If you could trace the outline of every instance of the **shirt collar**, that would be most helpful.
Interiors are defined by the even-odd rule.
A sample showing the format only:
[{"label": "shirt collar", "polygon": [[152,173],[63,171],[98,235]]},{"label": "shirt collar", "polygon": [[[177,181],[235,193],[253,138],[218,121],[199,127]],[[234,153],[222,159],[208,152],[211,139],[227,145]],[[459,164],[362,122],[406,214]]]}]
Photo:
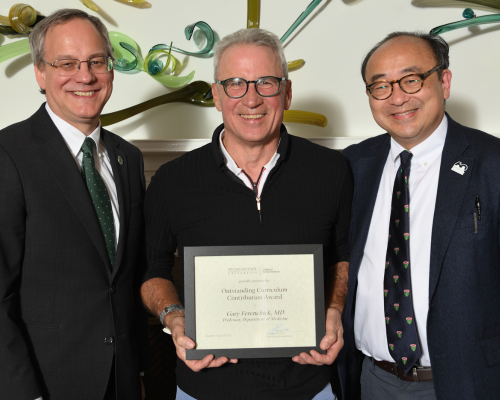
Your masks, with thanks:
[{"label": "shirt collar", "polygon": [[219,147],[223,156],[225,164],[230,171],[237,175],[241,172],[241,168],[238,167],[233,159],[227,151],[223,143],[224,132],[224,128],[220,133],[219,138]]},{"label": "shirt collar", "polygon": [[[220,134],[224,129],[224,124],[220,124],[214,131],[212,138],[211,144],[212,151],[212,155],[216,164],[218,168],[227,169],[223,154],[220,148]],[[284,124],[281,124],[280,131],[280,141],[278,146],[277,153],[281,155],[278,159],[277,164],[286,161],[288,157],[288,151],[289,135]]]},{"label": "shirt collar", "polygon": [[[46,102],[46,109],[49,115],[54,123],[61,134],[73,156],[76,158],[81,150],[83,144],[86,137],[82,132],[67,122],[62,119],[58,116],[52,111]],[[96,145],[96,154],[100,154],[101,149],[100,146],[100,136],[101,124],[99,121],[98,127],[88,136],[93,139]]]},{"label": "shirt collar", "polygon": [[[411,153],[413,154],[412,163],[418,163],[422,168],[427,169],[439,156],[443,150],[448,128],[448,121],[445,114],[440,124],[434,132],[424,141],[411,149]],[[400,153],[405,149],[391,137],[391,148],[390,153],[391,159],[395,165],[399,158]]]},{"label": "shirt collar", "polygon": [[[219,139],[219,146],[224,159],[224,161],[228,169],[236,175],[238,175],[243,171],[237,165],[233,159],[227,151],[223,143],[223,138],[225,133],[224,129],[220,132]],[[270,160],[264,167],[264,168],[268,169],[273,167],[276,163],[280,155],[276,150],[273,156]],[[280,140],[281,142],[281,137]],[[279,148],[279,143],[278,146]]]}]

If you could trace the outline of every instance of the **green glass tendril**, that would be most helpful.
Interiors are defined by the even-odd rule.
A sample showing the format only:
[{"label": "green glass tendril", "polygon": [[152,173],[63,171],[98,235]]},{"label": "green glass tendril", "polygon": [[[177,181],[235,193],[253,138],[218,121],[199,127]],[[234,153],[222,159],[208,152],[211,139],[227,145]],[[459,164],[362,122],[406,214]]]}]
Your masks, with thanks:
[{"label": "green glass tendril", "polygon": [[203,81],[196,81],[172,93],[168,93],[128,108],[115,112],[101,115],[100,119],[103,126],[111,125],[122,121],[152,108],[165,104],[175,102],[179,102],[208,107],[214,106],[211,89],[211,85]]},{"label": "green glass tendril", "polygon": [[260,16],[260,0],[247,0],[247,29],[254,28],[259,28]]},{"label": "green glass tendril", "polygon": [[[114,51],[115,60],[114,65],[114,69],[121,72],[143,71],[147,73],[164,86],[175,88],[187,85],[194,78],[195,70],[185,76],[176,76],[165,74],[169,66],[172,74],[176,69],[178,61],[171,53],[170,49],[166,51],[162,49],[155,49],[155,45],[144,59],[139,55],[137,43],[131,38],[123,33],[111,31],[109,35]],[[164,55],[168,56],[164,64],[159,58]]]},{"label": "green glass tendril", "polygon": [[157,50],[167,50],[170,48],[175,51],[179,52],[186,55],[197,56],[210,56],[215,43],[215,37],[213,31],[210,26],[206,23],[202,21],[197,22],[187,26],[184,31],[187,40],[190,40],[192,38],[195,28],[197,27],[205,34],[206,38],[206,42],[205,47],[197,52],[190,52],[171,46],[164,44],[159,44],[153,47],[150,51]]},{"label": "green glass tendril", "polygon": [[7,44],[0,47],[0,63],[8,60],[12,58],[23,54],[30,53],[29,43],[28,39],[23,39]]},{"label": "green glass tendril", "polygon": [[286,39],[287,39],[304,20],[319,4],[323,0],[313,0],[308,6],[305,11],[301,13],[297,19],[280,39],[283,44]]},{"label": "green glass tendril", "polygon": [[461,1],[469,3],[472,3],[488,7],[493,8],[500,9],[500,0],[459,0],[457,1]]},{"label": "green glass tendril", "polygon": [[476,17],[473,11],[469,8],[464,10],[463,15],[466,19],[464,20],[451,23],[443,25],[433,28],[430,32],[431,35],[437,35],[452,31],[457,29],[491,23],[500,22],[500,14],[495,14],[478,17]]},{"label": "green glass tendril", "polygon": [[[116,1],[138,8],[151,8],[151,4],[144,0],[116,0]],[[80,0],[86,7],[96,12],[100,11],[99,10],[98,7],[94,4],[92,0]]]},{"label": "green glass tendril", "polygon": [[16,32],[23,34],[29,33],[35,23],[37,18],[37,14],[34,8],[27,4],[22,3],[18,3],[13,5],[10,9],[8,18],[0,15],[0,24],[5,25],[11,26]]}]

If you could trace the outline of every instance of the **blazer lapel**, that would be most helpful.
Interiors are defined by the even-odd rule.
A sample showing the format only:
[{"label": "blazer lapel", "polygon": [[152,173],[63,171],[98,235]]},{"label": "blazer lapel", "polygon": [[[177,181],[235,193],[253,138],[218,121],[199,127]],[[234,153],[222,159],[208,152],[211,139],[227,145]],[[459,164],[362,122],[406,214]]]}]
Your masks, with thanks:
[{"label": "blazer lapel", "polygon": [[44,109],[41,109],[35,116],[33,127],[34,136],[41,142],[41,149],[38,155],[52,175],[54,180],[57,184],[73,209],[81,221],[106,266],[105,269],[110,279],[111,264],[106,249],[104,240],[96,214],[87,188],[75,161],[61,135]]},{"label": "blazer lapel", "polygon": [[356,193],[355,211],[353,213],[356,219],[355,223],[356,229],[352,251],[353,257],[352,264],[358,267],[363,254],[363,250],[365,246],[380,183],[382,174],[390,148],[390,135],[385,135],[376,144],[372,146],[371,151],[357,161],[356,165],[353,169],[356,185],[355,189]]},{"label": "blazer lapel", "polygon": [[129,205],[130,203],[129,192],[128,167],[126,154],[118,147],[117,142],[113,141],[109,132],[103,129],[102,133],[108,154],[113,173],[113,176],[116,187],[119,209],[119,220],[120,222],[119,237],[116,253],[115,261],[113,269],[113,277],[115,276],[120,266],[123,255],[126,242],[126,234],[129,221]]},{"label": "blazer lapel", "polygon": [[[464,154],[469,145],[460,125],[455,122],[447,115],[449,124],[448,131],[442,155],[436,203],[434,217],[432,232],[430,266],[429,289],[429,299],[431,300],[434,294],[440,275],[444,257],[447,251],[469,182],[472,174],[474,162],[474,157]],[[459,161],[465,164],[469,167],[463,176],[451,170],[454,164]]]}]

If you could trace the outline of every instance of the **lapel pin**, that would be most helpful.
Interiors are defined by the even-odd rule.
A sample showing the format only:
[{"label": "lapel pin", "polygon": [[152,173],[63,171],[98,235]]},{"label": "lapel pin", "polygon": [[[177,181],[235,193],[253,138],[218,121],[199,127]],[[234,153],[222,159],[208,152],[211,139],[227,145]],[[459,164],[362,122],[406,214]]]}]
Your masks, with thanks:
[{"label": "lapel pin", "polygon": [[122,165],[123,165],[123,158],[120,156],[119,155],[117,159],[119,164]]},{"label": "lapel pin", "polygon": [[461,161],[457,161],[453,166],[451,169],[453,171],[461,175],[464,175],[465,171],[467,171],[468,167],[467,165],[462,163]]}]

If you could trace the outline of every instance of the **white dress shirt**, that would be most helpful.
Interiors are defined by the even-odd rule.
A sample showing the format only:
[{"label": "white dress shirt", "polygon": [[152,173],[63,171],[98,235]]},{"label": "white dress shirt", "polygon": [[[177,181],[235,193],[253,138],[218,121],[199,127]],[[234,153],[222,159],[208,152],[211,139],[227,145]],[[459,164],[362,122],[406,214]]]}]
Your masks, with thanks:
[{"label": "white dress shirt", "polygon": [[[391,138],[391,148],[383,172],[374,208],[363,256],[358,273],[358,284],[356,297],[354,329],[356,346],[365,354],[376,359],[394,362],[388,348],[384,307],[383,287],[393,188],[395,177],[400,164],[399,154],[405,149]],[[422,350],[420,365],[431,366],[427,342],[427,319],[429,300],[429,281],[431,238],[441,159],[448,126],[447,119],[445,115],[440,125],[426,140],[411,149],[412,155],[409,182],[410,204],[410,257],[412,292],[415,320]]]},{"label": "white dress shirt", "polygon": [[[224,130],[220,133],[219,140],[220,148],[222,152],[226,165],[230,171],[234,173],[247,187],[253,190],[253,186],[251,181],[241,168],[239,168],[233,159],[229,154],[225,148],[223,142]],[[258,193],[257,197],[260,197],[265,183],[270,172],[276,164],[280,156],[280,154],[276,152],[270,160],[264,167],[258,183]]]},{"label": "white dress shirt", "polygon": [[[120,227],[119,216],[119,209],[115,181],[114,183],[113,173],[108,154],[103,140],[101,137],[101,124],[99,123],[98,127],[88,136],[95,141],[97,151],[94,152],[94,157],[95,167],[103,180],[111,200],[115,231],[115,247],[118,244]],[[81,148],[86,137],[82,132],[57,116],[50,108],[46,102],[46,109],[49,115],[61,134],[79,169],[81,172],[83,155]]]}]

